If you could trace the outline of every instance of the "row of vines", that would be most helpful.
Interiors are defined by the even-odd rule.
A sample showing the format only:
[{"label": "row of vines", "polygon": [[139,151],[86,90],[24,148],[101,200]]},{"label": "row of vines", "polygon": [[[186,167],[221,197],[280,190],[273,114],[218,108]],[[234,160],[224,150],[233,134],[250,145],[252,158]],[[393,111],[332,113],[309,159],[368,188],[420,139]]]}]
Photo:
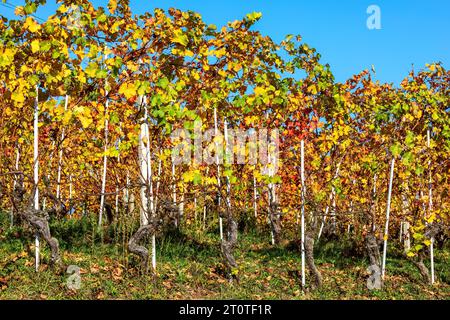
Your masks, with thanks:
[{"label": "row of vines", "polygon": [[[389,242],[395,237],[400,240],[406,258],[414,262],[427,282],[434,283],[438,277],[433,270],[434,245],[448,236],[450,204],[450,114],[450,72],[437,62],[406,76],[398,87],[373,80],[375,71],[364,71],[342,83],[335,81],[329,66],[321,63],[321,56],[298,36],[289,36],[279,44],[254,29],[261,15],[254,12],[221,28],[205,23],[199,14],[172,9],[167,12],[160,10],[138,16],[133,15],[126,0],[111,0],[106,8],[93,6],[88,0],[62,0],[56,13],[42,23],[32,15],[45,1],[39,0],[16,9],[17,20],[0,19],[0,209],[9,215],[11,225],[26,221],[36,233],[36,267],[38,271],[42,240],[51,248],[51,264],[63,265],[57,239],[52,236],[48,220],[80,219],[84,216],[96,216],[100,235],[110,224],[136,226],[124,247],[141,258],[143,271],[157,270],[156,237],[168,228],[195,227],[201,229],[212,223],[218,225],[217,234],[230,278],[238,278],[239,265],[232,253],[238,242],[238,220],[249,213],[254,225],[266,226],[273,246],[298,239],[303,286],[309,269],[312,286],[321,286],[321,273],[314,263],[314,244],[323,237],[350,235],[368,254],[371,264],[378,267],[383,277],[388,271]],[[225,151],[216,152],[214,163],[175,163],[171,155],[176,143],[170,135],[178,129],[188,129],[194,139],[195,123],[201,122],[202,129],[213,128],[217,136],[208,142],[246,156],[245,164],[223,161]],[[278,149],[267,148],[269,164],[251,163],[248,159],[250,148],[239,148],[230,129],[279,131],[275,140]],[[431,260],[431,269],[424,264]],[[147,238],[152,246],[144,245]]]}]

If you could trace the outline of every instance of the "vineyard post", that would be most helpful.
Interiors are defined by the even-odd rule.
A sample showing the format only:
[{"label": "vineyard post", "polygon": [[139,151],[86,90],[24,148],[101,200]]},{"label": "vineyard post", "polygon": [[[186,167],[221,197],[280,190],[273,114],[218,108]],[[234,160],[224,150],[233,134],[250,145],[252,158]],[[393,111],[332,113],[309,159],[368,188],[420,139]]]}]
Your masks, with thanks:
[{"label": "vineyard post", "polygon": [[[48,165],[50,169],[47,174],[47,179],[50,180],[51,174],[52,161],[54,149],[55,147],[56,141],[53,141],[51,145],[51,151],[49,159]],[[45,197],[44,196],[42,203],[42,207],[44,211],[46,208],[46,202],[47,198]]]},{"label": "vineyard post", "polygon": [[149,196],[150,204],[150,212],[153,216],[154,214],[154,204],[153,183],[152,161],[151,154],[151,141],[149,124],[148,119],[147,99],[144,95],[145,113],[146,130],[147,142],[147,155],[146,153],[147,161],[148,180],[149,186],[149,190],[150,198]]},{"label": "vineyard post", "polygon": [[72,179],[73,181],[73,176],[71,173],[69,176],[69,201],[73,200],[72,199],[73,191],[73,184]]},{"label": "vineyard post", "polygon": [[155,197],[154,206],[155,210],[156,210],[159,197],[160,181],[162,166],[162,162],[161,157],[158,161],[158,175],[156,184]]},{"label": "vineyard post", "polygon": [[[175,174],[175,165],[173,161],[172,162],[172,200],[174,205],[176,206],[177,204],[177,188]],[[178,214],[175,220],[175,227],[177,227],[178,229],[178,224],[179,214]]]},{"label": "vineyard post", "polygon": [[[206,200],[206,196],[204,196],[203,201],[203,229],[206,229],[206,223],[207,211]],[[206,176],[210,175],[209,174],[209,167],[207,167],[206,170]]]},{"label": "vineyard post", "polygon": [[253,174],[253,196],[254,214],[254,215],[256,219],[258,215],[257,210],[257,194],[256,181],[256,177],[254,171]]},{"label": "vineyard post", "polygon": [[[219,148],[217,140],[215,139],[215,152],[216,158],[217,172],[217,176],[218,200],[217,198],[218,203],[218,207],[220,207],[221,201],[221,197],[220,190],[221,186],[220,175],[219,153]],[[218,133],[217,109],[215,108],[214,108],[214,132],[216,139],[218,135]],[[220,235],[220,239],[223,240],[223,221],[219,214],[219,223]]]},{"label": "vineyard post", "polygon": [[198,197],[194,196],[194,220],[196,224],[197,221],[197,198]]},{"label": "vineyard post", "polygon": [[302,200],[301,213],[301,257],[302,263],[301,267],[302,283],[302,287],[304,288],[306,283],[305,270],[305,201],[306,197],[305,193],[306,191],[305,184],[304,151],[304,140],[301,140],[301,196]]},{"label": "vineyard post", "polygon": [[[39,191],[38,187],[39,175],[39,118],[38,120],[39,114],[39,105],[38,107],[39,99],[39,88],[40,87],[36,86],[36,94],[34,112],[34,157],[33,161],[34,171],[34,186],[35,190],[34,197],[34,209],[39,211]],[[35,240],[35,269],[37,273],[40,263],[40,242],[38,233],[36,231]]]},{"label": "vineyard post", "polygon": [[[154,195],[153,192],[153,175],[152,170],[151,147],[151,141],[149,124],[148,119],[147,97],[144,95],[143,99],[145,111],[145,118],[144,120],[146,125],[145,127],[147,139],[146,160],[147,158],[147,172],[149,187],[150,213],[153,219],[155,219]],[[153,233],[152,238],[152,265],[153,271],[156,271],[156,235],[157,234]]]},{"label": "vineyard post", "polygon": [[387,204],[386,215],[386,221],[384,235],[383,257],[382,262],[382,277],[384,280],[385,272],[386,261],[387,247],[388,234],[389,224],[390,210],[391,202],[392,188],[394,172],[395,162],[395,157],[393,157],[391,163],[388,194]]},{"label": "vineyard post", "polygon": [[[430,217],[432,213],[433,202],[432,197],[432,176],[431,161],[431,157],[428,162],[429,174],[429,194],[428,213]],[[435,278],[434,257],[434,237],[431,237],[430,242],[430,248],[431,280],[431,284],[435,284]],[[428,127],[427,132],[427,146],[430,151],[431,143],[431,134],[430,127]]]},{"label": "vineyard post", "polygon": [[[272,203],[276,203],[276,193],[273,182],[268,183],[268,200],[269,208],[268,212],[271,212],[273,209]],[[270,142],[270,140],[269,136],[267,140],[268,144],[267,150],[268,162],[266,168],[267,168],[269,177],[272,179],[273,177],[273,171],[271,166],[272,164],[272,157],[270,145],[269,140]],[[272,245],[275,245],[275,236],[273,228],[271,226],[271,237]],[[269,225],[273,224],[271,222],[270,213],[268,218]]]},{"label": "vineyard post", "polygon": [[[20,152],[19,145],[17,141],[16,152],[15,170],[18,171],[19,171]],[[10,229],[13,228],[14,222],[14,209],[12,206],[10,214]],[[13,190],[15,190],[16,184],[16,179],[14,179],[13,184]]]},{"label": "vineyard post", "polygon": [[[325,215],[322,221],[319,231],[318,236],[318,240],[320,240],[326,220],[328,215],[329,209],[329,205],[328,203],[325,211]],[[336,207],[335,198],[335,190],[334,186],[332,186],[332,190],[330,194],[329,201],[332,201],[333,210],[333,214],[335,214]],[[341,161],[338,165],[333,179],[335,179],[339,176]]]},{"label": "vineyard post", "polygon": [[180,225],[184,215],[184,210],[185,196],[184,185],[181,185],[181,188],[180,193],[181,191],[180,200],[179,209]]},{"label": "vineyard post", "polygon": [[[353,199],[351,199],[350,203],[350,207],[349,212],[351,217],[348,226],[347,233],[350,234],[352,223],[354,223],[353,218],[352,220],[354,207],[353,203]],[[353,190],[356,182],[354,178],[352,181],[352,188]]]},{"label": "vineyard post", "polygon": [[[116,190],[115,203],[115,207],[116,215],[120,214],[119,213],[119,187],[120,186],[116,185]],[[117,147],[118,152],[117,159],[117,163],[119,166],[120,162],[120,145],[121,141],[119,137]],[[121,123],[120,125],[120,129],[122,127]]]},{"label": "vineyard post", "polygon": [[[373,181],[372,198],[373,199],[372,206],[372,213],[375,214],[376,208],[376,199],[377,185],[376,185],[378,177],[377,174],[374,174]],[[375,219],[373,219],[372,222],[372,232],[375,232],[376,228]]]},{"label": "vineyard post", "polygon": [[[229,164],[231,164],[228,157],[230,156],[229,152],[228,152],[230,147],[228,139],[228,123],[225,117],[224,119],[224,132],[225,148],[225,152],[224,163]],[[231,207],[230,195],[231,191],[231,185],[229,176],[226,176],[227,192],[226,199],[226,203],[229,210]],[[228,237],[229,239],[229,233],[228,235],[227,239]]]},{"label": "vineyard post", "polygon": [[[104,136],[105,140],[104,145],[103,166],[102,177],[101,192],[100,207],[98,223],[98,230],[101,231],[103,214],[105,201],[106,180],[107,170],[107,160],[108,138],[109,132],[108,128],[109,124],[108,119],[108,114],[109,100],[110,99],[106,98],[105,109],[105,121],[104,123],[105,127],[104,132]],[[105,91],[105,95],[107,98],[108,94],[108,92],[106,89]]]},{"label": "vineyard post", "polygon": [[[62,129],[60,146],[58,163],[57,176],[57,180],[56,199],[60,199],[61,178],[63,152],[62,143],[64,142],[65,136],[65,127],[62,128]],[[68,107],[69,97],[70,96],[66,95],[65,98],[64,112],[67,112]]]}]

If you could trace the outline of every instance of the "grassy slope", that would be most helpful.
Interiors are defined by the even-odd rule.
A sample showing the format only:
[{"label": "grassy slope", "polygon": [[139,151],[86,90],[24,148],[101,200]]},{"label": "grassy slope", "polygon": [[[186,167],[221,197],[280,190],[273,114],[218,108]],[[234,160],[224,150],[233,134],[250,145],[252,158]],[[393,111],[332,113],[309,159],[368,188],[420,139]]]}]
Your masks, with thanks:
[{"label": "grassy slope", "polygon": [[[34,273],[34,260],[31,248],[32,238],[24,239],[17,229],[10,231],[0,224],[0,299],[450,299],[450,251],[436,253],[436,268],[440,283],[433,287],[421,284],[417,269],[409,262],[396,255],[392,247],[387,264],[387,276],[384,289],[380,291],[370,291],[366,288],[367,262],[365,258],[351,253],[345,245],[334,243],[320,244],[317,249],[316,262],[324,277],[324,285],[321,290],[303,294],[299,287],[300,256],[298,252],[289,247],[272,248],[268,240],[256,235],[241,235],[237,258],[240,268],[240,284],[230,284],[224,276],[216,235],[171,235],[158,240],[158,277],[140,276],[136,267],[138,261],[133,257],[126,257],[120,244],[100,244],[91,240],[87,234],[90,228],[85,229],[79,238],[72,238],[70,242],[60,238],[64,263],[77,265],[81,268],[82,288],[77,291],[70,291],[65,284],[69,274],[57,275],[46,266],[49,251],[45,249],[40,273]],[[71,224],[71,228],[78,230],[80,226]]]}]

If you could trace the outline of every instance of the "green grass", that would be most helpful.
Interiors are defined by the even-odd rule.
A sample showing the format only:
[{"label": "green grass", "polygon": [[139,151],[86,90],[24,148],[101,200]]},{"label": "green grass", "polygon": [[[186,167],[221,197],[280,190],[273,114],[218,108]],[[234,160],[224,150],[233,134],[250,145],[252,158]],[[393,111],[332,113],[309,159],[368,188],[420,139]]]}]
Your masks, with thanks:
[{"label": "green grass", "polygon": [[[366,287],[367,261],[362,252],[355,251],[350,241],[319,243],[316,249],[316,264],[322,273],[324,282],[320,290],[303,293],[300,287],[300,254],[294,246],[272,247],[265,232],[240,234],[236,257],[239,264],[239,283],[230,283],[224,273],[217,233],[213,230],[206,234],[186,231],[169,233],[162,238],[158,238],[157,249],[158,270],[156,276],[140,274],[138,258],[124,251],[120,241],[102,241],[95,234],[90,221],[67,221],[61,224],[52,224],[53,234],[60,239],[63,259],[66,265],[78,265],[81,269],[82,288],[76,291],[69,290],[66,284],[69,274],[57,274],[47,266],[49,251],[44,245],[41,269],[39,273],[34,272],[34,259],[31,245],[33,241],[32,234],[19,228],[10,229],[4,224],[0,224],[0,299],[450,299],[450,254],[448,250],[436,252],[436,270],[439,282],[432,287],[421,282],[417,269],[397,253],[395,247],[389,248],[389,258],[387,262],[387,275],[384,288],[378,291],[369,291]],[[114,232],[105,232],[111,236]]]}]

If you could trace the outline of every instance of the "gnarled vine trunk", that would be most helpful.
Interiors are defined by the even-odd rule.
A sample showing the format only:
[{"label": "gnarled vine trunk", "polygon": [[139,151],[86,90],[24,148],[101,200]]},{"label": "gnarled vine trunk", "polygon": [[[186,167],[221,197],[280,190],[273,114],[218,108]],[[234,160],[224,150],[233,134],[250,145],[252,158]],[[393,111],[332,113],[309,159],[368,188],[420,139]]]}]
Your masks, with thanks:
[{"label": "gnarled vine trunk", "polygon": [[281,213],[278,209],[278,204],[274,202],[270,204],[269,209],[269,216],[271,228],[272,229],[273,239],[274,245],[279,245],[281,242],[281,232],[282,228],[281,223]]},{"label": "gnarled vine trunk", "polygon": [[305,238],[305,253],[306,263],[314,279],[312,287],[314,289],[320,288],[322,285],[322,277],[320,272],[316,266],[314,260],[314,235],[309,233],[306,233]]},{"label": "gnarled vine trunk", "polygon": [[234,271],[238,267],[237,263],[233,254],[234,248],[236,247],[238,234],[238,225],[234,218],[230,208],[227,207],[225,211],[226,231],[224,235],[224,239],[222,241],[221,246],[221,250],[223,255],[225,259],[225,263],[231,275],[232,279],[237,279],[237,275]]},{"label": "gnarled vine trunk", "polygon": [[140,244],[144,239],[150,236],[153,236],[156,230],[155,226],[151,224],[145,225],[140,227],[131,237],[128,243],[128,250],[132,253],[137,254],[141,259],[142,272],[147,273],[149,268],[148,267],[149,253],[148,249],[144,246]]},{"label": "gnarled vine trunk", "polygon": [[149,224],[141,226],[130,238],[128,245],[128,251],[137,255],[141,258],[141,262],[142,270],[146,274],[149,270],[148,264],[149,256],[149,251],[146,247],[141,244],[145,238],[156,235],[156,234],[161,227],[170,227],[174,222],[177,217],[178,213],[178,206],[177,206],[169,201],[161,199],[158,203],[158,206],[154,216],[150,217]]},{"label": "gnarled vine trunk", "polygon": [[[431,284],[433,284],[432,278],[429,270],[425,264],[424,261],[424,252],[420,252],[416,258],[410,258],[408,257],[411,262],[417,267],[424,283]],[[439,235],[439,233],[443,230],[443,226],[439,223],[434,222],[436,223],[429,224],[426,226],[424,234],[425,238],[430,239],[434,238]]]},{"label": "gnarled vine trunk", "polygon": [[375,233],[369,233],[366,237],[365,242],[367,255],[368,255],[370,263],[370,265],[375,265],[380,268],[381,268],[381,257],[378,240],[374,234]]},{"label": "gnarled vine trunk", "polygon": [[16,184],[13,194],[13,205],[18,215],[31,225],[34,228],[41,238],[45,240],[49,246],[51,251],[50,265],[59,268],[63,267],[59,251],[59,241],[51,235],[49,224],[49,213],[61,213],[64,209],[64,207],[60,201],[53,195],[49,193],[47,195],[54,201],[55,205],[53,208],[46,210],[38,210],[34,209],[32,201],[33,201],[36,190],[36,186],[34,186],[28,201],[25,201],[24,196],[26,192],[23,186],[24,178],[23,180],[23,175],[20,175]]},{"label": "gnarled vine trunk", "polygon": [[432,283],[432,281],[430,273],[428,269],[424,263],[424,258],[422,254],[419,254],[419,255],[417,259],[411,258],[409,259],[418,269],[422,278],[422,279],[425,283],[430,284]]},{"label": "gnarled vine trunk", "polygon": [[45,240],[49,246],[51,250],[50,264],[57,267],[61,267],[62,263],[59,252],[59,243],[57,239],[51,236],[51,234],[48,222],[49,218],[48,214],[44,211],[37,211],[31,208],[25,209],[19,213],[31,226],[35,228],[41,238]]}]

